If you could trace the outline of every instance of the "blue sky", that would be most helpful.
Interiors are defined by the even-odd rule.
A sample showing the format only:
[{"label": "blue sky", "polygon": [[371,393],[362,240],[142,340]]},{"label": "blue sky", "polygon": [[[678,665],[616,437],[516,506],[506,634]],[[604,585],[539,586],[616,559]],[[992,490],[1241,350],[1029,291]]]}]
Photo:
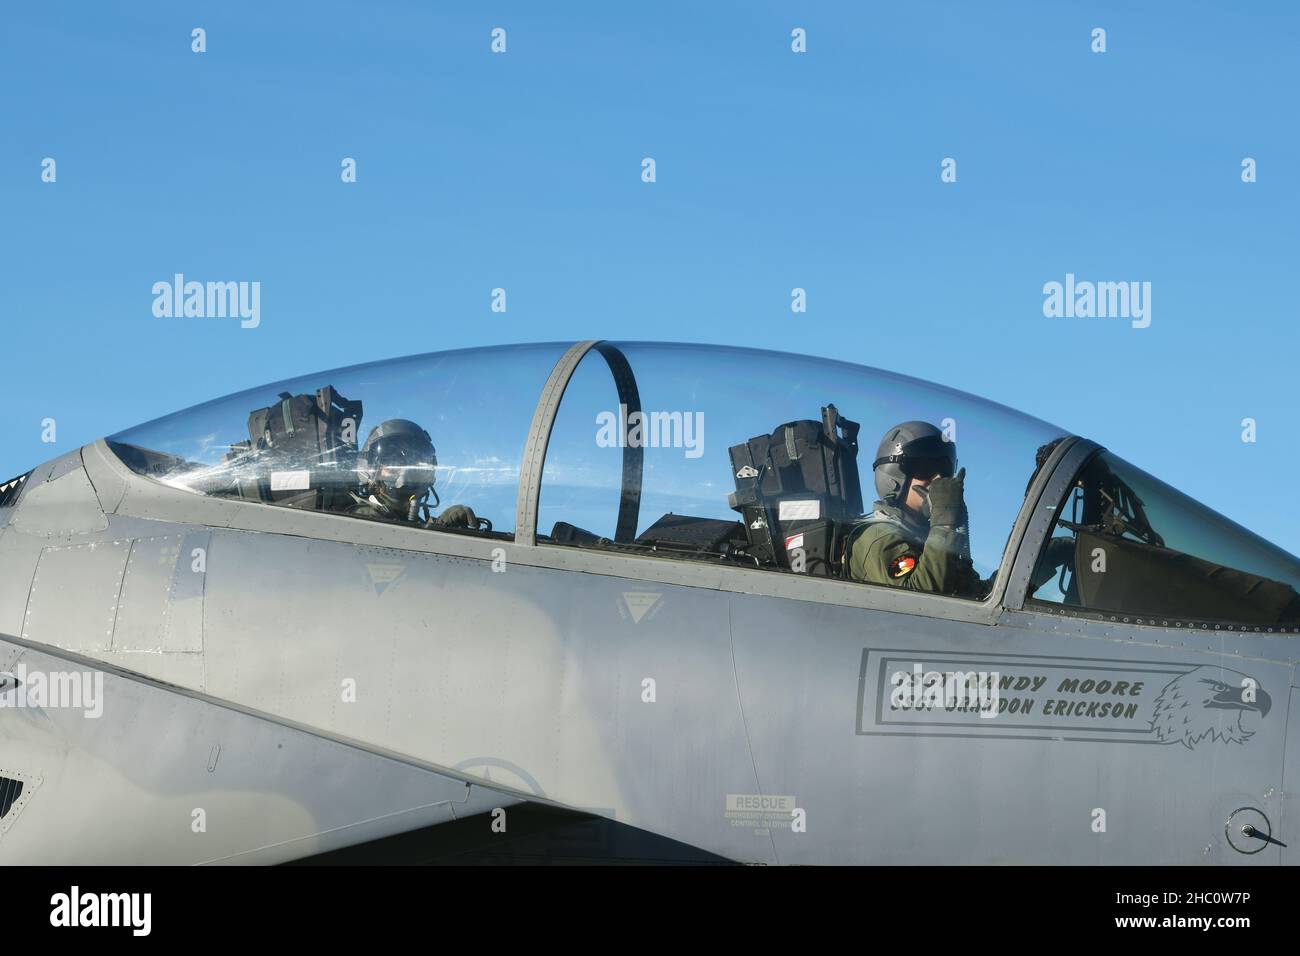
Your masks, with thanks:
[{"label": "blue sky", "polygon": [[[998,401],[1088,436],[1295,553],[1300,551],[1300,510],[1291,504],[1297,454],[1295,271],[1300,242],[1296,97],[1300,11],[1294,3],[745,3],[168,3],[15,5],[5,13],[0,178],[4,396],[0,480],[92,439],[227,392],[311,371],[415,352],[513,342],[594,338],[715,342],[824,355],[931,379]],[[262,324],[154,317],[151,285],[173,275],[262,282]],[[1152,283],[1151,327],[1134,330],[1125,319],[1044,318],[1042,286],[1069,273],[1082,279]],[[358,183],[340,183],[342,157],[357,159]],[[491,28],[507,30],[507,54],[489,52]],[[491,288],[507,289],[508,312],[489,311]],[[807,289],[807,313],[790,312],[790,289]],[[790,51],[792,28],[806,28],[808,53]],[[957,159],[957,183],[939,182],[944,157]],[[207,53],[190,52],[193,27],[207,29]],[[1242,418],[1258,420],[1258,442],[1241,442]],[[641,182],[642,157],[656,158],[657,183]],[[1107,30],[1107,52],[1090,52],[1092,28]],[[58,421],[57,444],[40,442],[45,417]],[[1242,158],[1257,160],[1258,182],[1241,182]],[[56,158],[57,182],[41,182],[42,158]]]}]

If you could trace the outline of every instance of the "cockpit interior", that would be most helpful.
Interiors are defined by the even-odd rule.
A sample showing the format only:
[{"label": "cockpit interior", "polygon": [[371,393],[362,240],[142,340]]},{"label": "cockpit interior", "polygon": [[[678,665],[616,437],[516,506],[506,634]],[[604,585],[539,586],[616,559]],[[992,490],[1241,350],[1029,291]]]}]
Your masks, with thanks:
[{"label": "cockpit interior", "polygon": [[[852,530],[873,508],[872,456],[881,435],[901,421],[931,422],[955,447],[965,478],[970,563],[986,588],[960,597],[981,601],[998,573],[1030,486],[1056,446],[1074,436],[1044,421],[952,389],[878,369],[796,355],[690,344],[588,342],[510,346],[436,353],[345,368],[247,390],[114,434],[108,446],[132,471],[197,494],[416,525],[437,533],[465,534],[529,544],[719,564],[819,578],[847,579],[845,545]],[[1124,614],[1137,620],[1275,625],[1300,623],[1300,563],[1291,555],[1100,448],[1080,468],[1038,547],[1027,604],[1051,614]],[[366,443],[378,425],[395,421],[412,423],[428,436],[429,454],[406,449],[404,461],[373,461]],[[408,476],[411,507],[384,507],[371,486],[381,470],[399,487]],[[473,522],[438,523],[452,504],[472,508]]]}]

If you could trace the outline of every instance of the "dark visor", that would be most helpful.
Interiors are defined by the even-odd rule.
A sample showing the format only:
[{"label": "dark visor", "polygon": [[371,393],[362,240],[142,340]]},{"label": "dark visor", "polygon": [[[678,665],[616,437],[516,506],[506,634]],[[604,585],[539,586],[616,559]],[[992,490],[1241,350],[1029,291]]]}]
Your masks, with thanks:
[{"label": "dark visor", "polygon": [[942,477],[952,477],[956,470],[956,453],[955,444],[944,441],[940,436],[926,436],[904,444],[899,453],[877,459],[873,464],[873,468],[887,462],[897,463],[908,474],[915,477],[928,478],[936,474]]}]

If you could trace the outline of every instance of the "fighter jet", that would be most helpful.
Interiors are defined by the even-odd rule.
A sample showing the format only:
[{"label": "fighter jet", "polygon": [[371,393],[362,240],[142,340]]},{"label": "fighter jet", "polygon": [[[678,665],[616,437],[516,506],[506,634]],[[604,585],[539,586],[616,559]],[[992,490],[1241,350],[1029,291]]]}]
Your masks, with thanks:
[{"label": "fighter jet", "polygon": [[[1272,864],[1300,862],[1300,708],[1293,707],[1300,636],[1300,561],[1084,437],[951,388],[845,362],[727,347],[590,341],[434,353],[305,375],[202,404],[87,444],[0,485],[0,863],[214,864],[373,859],[417,837],[405,859],[625,860],[766,864]],[[924,583],[918,569],[945,547],[933,536],[899,550],[875,583],[854,551],[904,482],[925,479],[909,438],[920,427],[949,481],[964,471],[964,516],[947,557],[963,570],[961,587]]]}]

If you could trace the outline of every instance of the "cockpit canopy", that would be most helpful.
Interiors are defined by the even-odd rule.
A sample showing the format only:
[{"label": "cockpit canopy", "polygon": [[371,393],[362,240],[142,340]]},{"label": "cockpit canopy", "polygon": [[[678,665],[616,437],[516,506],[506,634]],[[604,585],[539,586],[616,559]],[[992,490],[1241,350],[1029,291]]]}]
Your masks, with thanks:
[{"label": "cockpit canopy", "polygon": [[[1060,428],[968,394],[886,371],[804,356],[704,345],[602,342],[508,346],[428,354],[338,369],[255,388],[182,411],[111,436],[108,443],[131,469],[176,487],[204,494],[523,541],[844,578],[844,533],[874,506],[873,462],[881,437],[901,422],[929,423],[956,449],[969,515],[969,560],[985,588],[959,596],[981,598],[994,578],[1030,484],[1055,444],[1069,436]],[[401,419],[427,434],[432,450],[405,470],[420,477],[410,509],[383,508],[367,484],[366,440],[377,426]],[[1218,536],[1232,536],[1235,566],[1291,588],[1300,584],[1295,559],[1203,508]],[[1039,587],[1033,599],[1067,608],[1100,609],[1119,592],[1064,573]],[[1093,542],[1078,535],[1122,533],[1081,519],[1070,535],[1078,550]],[[483,522],[439,524],[451,505],[467,505]],[[1200,506],[1191,503],[1178,512],[1184,522]],[[1143,484],[1143,498],[1164,494]]]},{"label": "cockpit canopy", "polygon": [[354,366],[269,384],[198,405],[111,436],[109,442],[133,469],[176,487],[209,494],[314,510],[341,511],[352,502],[348,494],[360,490],[359,453],[376,427],[393,420],[411,420],[427,432],[436,450],[435,489],[442,501],[470,501],[485,514],[504,516],[504,531],[510,529],[516,502],[520,458],[539,391],[566,345],[539,344],[432,353]]}]

